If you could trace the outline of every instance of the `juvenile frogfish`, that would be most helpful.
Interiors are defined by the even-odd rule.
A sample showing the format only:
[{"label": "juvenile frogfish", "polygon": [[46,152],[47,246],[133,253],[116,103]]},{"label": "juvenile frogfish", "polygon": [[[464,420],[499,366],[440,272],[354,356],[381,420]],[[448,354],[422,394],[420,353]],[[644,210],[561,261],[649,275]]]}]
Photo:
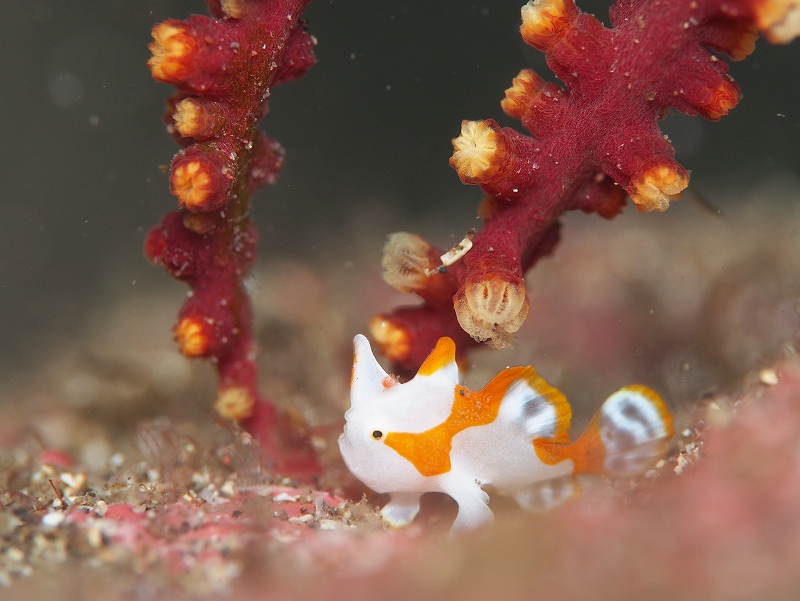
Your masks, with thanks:
[{"label": "juvenile frogfish", "polygon": [[450,534],[477,529],[493,520],[485,485],[510,493],[523,505],[531,505],[532,496],[542,495],[555,505],[560,497],[571,497],[577,484],[575,477],[584,474],[630,477],[650,469],[664,454],[674,433],[670,412],[657,393],[642,385],[629,385],[612,394],[602,405],[581,436],[570,444],[568,433],[571,420],[571,407],[563,394],[544,380],[531,366],[506,368],[478,392],[460,385],[453,340],[443,336],[411,380],[402,384],[382,369],[363,335],[354,338],[354,363],[351,378],[351,407],[345,414],[346,425],[338,443],[346,465],[353,474],[376,492],[390,494],[390,501],[381,511],[383,521],[396,528],[410,523],[418,512],[423,492],[444,492],[458,503],[458,513]]}]

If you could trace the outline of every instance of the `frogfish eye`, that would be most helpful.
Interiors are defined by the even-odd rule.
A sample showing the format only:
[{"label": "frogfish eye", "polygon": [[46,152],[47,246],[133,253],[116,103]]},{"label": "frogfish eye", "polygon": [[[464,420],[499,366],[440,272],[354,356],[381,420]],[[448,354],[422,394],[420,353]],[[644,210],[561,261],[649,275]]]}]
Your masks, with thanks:
[{"label": "frogfish eye", "polygon": [[379,430],[376,430],[372,432],[372,437],[377,440],[381,439],[383,437],[383,433]]}]

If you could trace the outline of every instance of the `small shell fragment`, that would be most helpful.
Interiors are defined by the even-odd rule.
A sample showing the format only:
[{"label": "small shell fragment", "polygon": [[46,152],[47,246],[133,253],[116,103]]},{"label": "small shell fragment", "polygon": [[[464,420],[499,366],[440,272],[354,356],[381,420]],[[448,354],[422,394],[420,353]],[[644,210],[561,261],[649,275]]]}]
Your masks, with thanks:
[{"label": "small shell fragment", "polygon": [[770,386],[774,386],[778,384],[779,380],[778,376],[775,370],[771,368],[765,368],[760,371],[758,375],[759,382],[765,385]]},{"label": "small shell fragment", "polygon": [[108,509],[108,505],[106,501],[100,499],[95,503],[94,510],[95,514],[99,517],[104,517]]},{"label": "small shell fragment", "polygon": [[62,512],[51,511],[44,515],[41,521],[42,525],[46,528],[54,528],[58,526],[64,522],[66,515]]},{"label": "small shell fragment", "polygon": [[273,502],[297,502],[299,498],[299,495],[291,495],[287,493],[283,492],[271,498]]},{"label": "small shell fragment", "polygon": [[425,272],[428,277],[438,274],[441,267],[448,267],[466,255],[473,245],[472,240],[476,233],[476,229],[470,229],[462,240],[445,253],[440,256],[441,266],[433,269],[426,269]]},{"label": "small shell fragment", "polygon": [[307,514],[302,516],[296,517],[292,517],[288,518],[288,522],[292,524],[305,524],[312,521],[315,517],[311,514]]}]

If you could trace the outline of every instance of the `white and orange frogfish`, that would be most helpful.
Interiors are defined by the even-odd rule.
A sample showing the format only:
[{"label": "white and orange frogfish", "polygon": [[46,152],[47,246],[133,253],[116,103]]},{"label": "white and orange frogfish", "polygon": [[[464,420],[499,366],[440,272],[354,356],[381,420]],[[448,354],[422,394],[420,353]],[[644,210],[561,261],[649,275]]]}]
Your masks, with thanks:
[{"label": "white and orange frogfish", "polygon": [[351,380],[351,407],[345,414],[346,424],[338,442],[346,465],[355,476],[378,493],[390,493],[391,501],[381,510],[383,521],[396,528],[410,523],[418,513],[420,496],[427,492],[444,492],[458,503],[458,512],[451,534],[476,529],[494,520],[483,485],[511,493],[522,505],[530,505],[531,490],[542,483],[568,483],[543,489],[549,496],[572,495],[570,481],[583,474],[629,477],[646,471],[662,457],[674,432],[670,413],[657,393],[642,385],[629,385],[609,396],[578,440],[569,443],[571,408],[563,394],[540,377],[532,366],[505,368],[480,391],[472,391],[459,384],[454,341],[443,336],[411,381],[400,383],[380,367],[365,336],[357,335],[354,340],[354,362]]}]

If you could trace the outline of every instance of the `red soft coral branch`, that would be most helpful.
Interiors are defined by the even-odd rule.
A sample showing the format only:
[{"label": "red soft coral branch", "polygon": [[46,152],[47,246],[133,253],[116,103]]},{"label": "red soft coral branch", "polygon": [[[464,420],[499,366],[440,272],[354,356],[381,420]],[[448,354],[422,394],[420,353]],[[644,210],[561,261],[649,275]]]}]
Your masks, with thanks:
[{"label": "red soft coral branch", "polygon": [[301,77],[314,62],[314,40],[301,24],[301,15],[309,0],[207,0],[211,17],[193,15],[185,21],[169,20],[154,26],[149,66],[155,79],[175,86],[179,92],[169,100],[166,118],[169,129],[182,149],[171,163],[170,188],[182,210],[167,214],[159,225],[149,232],[144,253],[154,263],[162,266],[170,275],[189,284],[191,291],[174,329],[176,340],[185,356],[206,358],[216,365],[219,375],[219,388],[215,407],[222,417],[242,422],[260,436],[265,446],[274,452],[276,409],[258,393],[251,305],[244,283],[256,259],[257,235],[250,218],[250,198],[255,190],[276,180],[285,155],[280,145],[258,130],[258,123],[268,110],[268,100],[273,86]]},{"label": "red soft coral branch", "polygon": [[507,346],[527,316],[529,305],[522,276],[540,258],[553,250],[558,238],[558,220],[565,211],[578,209],[611,218],[621,211],[629,195],[639,211],[663,211],[688,187],[688,172],[674,160],[674,149],[657,126],[669,108],[716,121],[738,103],[742,93],[727,73],[728,66],[708,48],[739,60],[752,52],[759,30],[772,41],[787,42],[798,34],[798,5],[795,0],[620,0],[610,9],[612,29],[605,28],[595,17],[579,11],[572,0],[534,0],[523,7],[521,33],[527,43],[545,53],[548,66],[566,87],[545,81],[529,69],[519,72],[501,105],[505,113],[520,120],[530,137],[500,126],[494,121],[464,121],[450,162],[464,183],[479,185],[487,195],[478,211],[486,224],[472,241],[473,247],[443,275],[437,251],[415,235],[394,234],[384,249],[384,280],[401,290],[418,294],[425,302],[422,306],[402,308],[373,319],[370,332],[401,373],[419,366],[439,336],[451,336],[461,352],[474,340],[496,347]]}]

